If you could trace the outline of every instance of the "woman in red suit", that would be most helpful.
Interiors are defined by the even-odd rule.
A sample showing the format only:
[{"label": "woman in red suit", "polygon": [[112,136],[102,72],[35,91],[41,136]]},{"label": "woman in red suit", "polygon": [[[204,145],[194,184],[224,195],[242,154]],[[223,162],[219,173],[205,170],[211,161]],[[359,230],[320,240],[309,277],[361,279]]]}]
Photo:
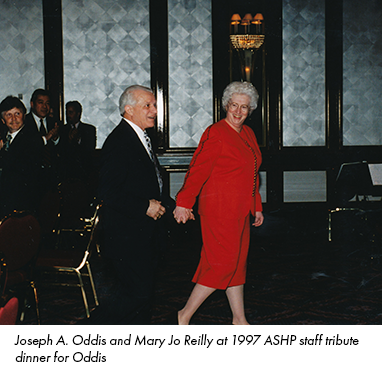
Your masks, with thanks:
[{"label": "woman in red suit", "polygon": [[261,162],[261,154],[254,132],[244,124],[245,120],[257,106],[258,94],[254,86],[248,82],[231,82],[224,91],[222,101],[223,106],[226,111],[226,118],[208,127],[202,136],[189,167],[183,186],[177,195],[177,205],[173,215],[179,224],[194,218],[192,209],[198,195],[199,197],[198,211],[200,215],[203,243],[200,261],[193,280],[196,284],[184,308],[178,312],[178,324],[189,324],[191,317],[208,296],[218,289],[225,290],[233,315],[232,324],[248,324],[244,311],[243,289],[246,276],[246,266],[250,235],[250,214],[255,215],[254,226],[260,226],[263,222],[261,198],[259,193],[258,172]]}]

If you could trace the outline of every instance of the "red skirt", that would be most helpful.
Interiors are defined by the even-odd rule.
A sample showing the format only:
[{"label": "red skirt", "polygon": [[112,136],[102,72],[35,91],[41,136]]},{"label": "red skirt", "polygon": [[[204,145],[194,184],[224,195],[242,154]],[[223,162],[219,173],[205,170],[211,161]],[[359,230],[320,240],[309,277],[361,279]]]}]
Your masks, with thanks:
[{"label": "red skirt", "polygon": [[247,260],[250,237],[250,218],[248,214],[247,218],[237,220],[235,219],[218,219],[211,217],[200,216],[203,243],[200,261],[192,281],[201,285],[217,289],[227,289],[227,287],[242,285],[245,283],[246,276]]}]

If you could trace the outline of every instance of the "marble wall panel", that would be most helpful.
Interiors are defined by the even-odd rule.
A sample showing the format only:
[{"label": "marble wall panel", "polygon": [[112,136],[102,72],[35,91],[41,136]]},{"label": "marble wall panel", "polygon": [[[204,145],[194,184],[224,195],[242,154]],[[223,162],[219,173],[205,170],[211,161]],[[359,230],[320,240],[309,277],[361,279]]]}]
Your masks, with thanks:
[{"label": "marble wall panel", "polygon": [[179,147],[196,147],[203,132],[213,120],[212,68],[212,37],[211,14],[211,0],[168,0],[169,58],[169,128],[170,148]]},{"label": "marble wall panel", "polygon": [[361,3],[354,0],[345,0],[343,8],[344,12],[343,21],[343,131],[344,145],[350,146],[357,145],[382,145],[382,98],[381,94],[382,82],[382,8],[380,0],[371,0]]},{"label": "marble wall panel", "polygon": [[9,95],[19,96],[29,111],[30,96],[36,88],[43,88],[45,84],[44,79],[43,25],[42,2],[38,1],[22,0],[16,1],[1,1],[0,6],[0,32],[1,36],[0,43],[0,101]]},{"label": "marble wall panel", "polygon": [[134,84],[150,86],[150,53],[149,0],[62,0],[63,12],[64,77],[65,101],[78,100],[83,106],[83,121],[95,125],[97,129],[97,147],[101,147],[106,137],[120,120],[118,105],[120,95],[127,86]]},{"label": "marble wall panel", "polygon": [[298,0],[283,0],[283,7],[283,130],[283,146],[320,146],[325,145],[325,15],[324,2],[319,0],[308,1]]},{"label": "marble wall panel", "polygon": [[284,202],[326,202],[327,183],[326,178],[326,171],[286,171],[284,174],[284,194],[283,198]]}]

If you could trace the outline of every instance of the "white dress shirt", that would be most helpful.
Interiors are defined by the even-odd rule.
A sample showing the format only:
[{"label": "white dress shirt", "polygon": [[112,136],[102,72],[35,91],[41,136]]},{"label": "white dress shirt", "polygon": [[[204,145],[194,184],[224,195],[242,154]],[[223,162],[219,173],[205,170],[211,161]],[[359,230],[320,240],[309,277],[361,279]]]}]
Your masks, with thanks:
[{"label": "white dress shirt", "polygon": [[7,134],[8,135],[12,136],[11,137],[11,139],[9,143],[9,144],[13,144],[12,143],[14,139],[17,135],[22,129],[24,126],[22,127],[18,130],[12,133],[8,131]]},{"label": "white dress shirt", "polygon": [[130,124],[138,136],[141,142],[145,148],[150,158],[150,156],[149,148],[146,141],[146,140],[144,136],[144,131],[139,127],[128,119],[124,118],[124,120]]},{"label": "white dress shirt", "polygon": [[[47,133],[49,132],[48,129],[46,117],[41,119],[41,118],[36,115],[32,112],[31,112],[38,127],[39,129],[40,127],[40,121],[42,121],[44,125],[45,129]],[[44,145],[48,144],[46,139],[45,136],[42,136],[43,142],[44,140]],[[55,145],[58,144],[59,140],[59,138],[56,139],[58,140],[55,140],[51,139]]]}]

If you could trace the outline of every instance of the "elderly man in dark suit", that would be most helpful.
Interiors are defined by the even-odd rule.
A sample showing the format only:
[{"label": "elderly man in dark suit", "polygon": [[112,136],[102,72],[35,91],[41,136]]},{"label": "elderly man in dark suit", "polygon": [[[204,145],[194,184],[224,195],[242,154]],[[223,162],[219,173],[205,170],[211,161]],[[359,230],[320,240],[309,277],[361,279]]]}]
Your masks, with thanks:
[{"label": "elderly man in dark suit", "polygon": [[39,201],[38,186],[40,178],[40,169],[41,155],[43,143],[39,136],[27,129],[24,124],[26,109],[23,103],[17,98],[12,96],[8,96],[0,103],[0,111],[2,123],[0,135],[0,165],[1,169],[0,182],[0,195],[1,203],[0,212],[1,218],[14,210],[21,211],[26,210],[35,211]]},{"label": "elderly man in dark suit", "polygon": [[59,151],[61,163],[61,171],[65,179],[79,179],[83,180],[87,178],[93,167],[93,157],[96,146],[96,128],[92,125],[81,122],[82,106],[78,101],[71,101],[66,103],[66,119],[67,123],[60,130],[60,134]]},{"label": "elderly man in dark suit", "polygon": [[[164,189],[158,159],[153,152],[150,139],[146,131],[154,126],[157,113],[156,100],[150,88],[135,85],[127,88],[120,97],[120,112],[123,118],[119,124],[108,136],[102,148],[99,195],[103,205],[101,219],[104,236],[104,254],[111,264],[118,280],[118,288],[113,299],[100,306],[99,312],[94,314],[93,323],[131,324],[150,324],[150,307],[152,299],[156,263],[165,235],[164,220],[163,215],[170,215],[175,205]],[[101,314],[105,318],[98,318]]]}]

